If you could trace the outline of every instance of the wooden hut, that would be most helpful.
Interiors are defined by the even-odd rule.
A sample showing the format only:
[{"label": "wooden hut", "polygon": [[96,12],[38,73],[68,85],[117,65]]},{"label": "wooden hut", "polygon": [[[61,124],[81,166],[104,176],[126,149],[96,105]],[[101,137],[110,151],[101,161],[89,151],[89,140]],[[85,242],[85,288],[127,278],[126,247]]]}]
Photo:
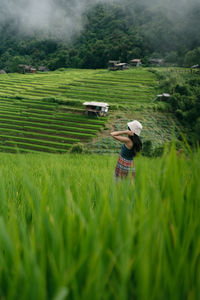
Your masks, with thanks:
[{"label": "wooden hut", "polygon": [[195,64],[197,65],[194,65],[190,67],[191,73],[200,73],[200,65],[199,64]]},{"label": "wooden hut", "polygon": [[117,70],[116,65],[120,63],[120,61],[110,60],[108,64],[108,69],[112,71],[113,71]]},{"label": "wooden hut", "polygon": [[32,67],[30,70],[30,73],[36,73],[37,70],[35,70],[37,69]]},{"label": "wooden hut", "polygon": [[196,65],[191,66],[191,69],[199,69],[200,67],[197,63]]},{"label": "wooden hut", "polygon": [[162,101],[168,101],[171,95],[168,93],[165,93],[157,95],[155,99],[154,98],[153,102],[157,100]]},{"label": "wooden hut", "polygon": [[36,73],[36,68],[34,68],[34,67],[30,65],[25,65],[21,64],[17,66],[19,67],[21,73],[25,74],[26,73]]},{"label": "wooden hut", "polygon": [[131,66],[138,67],[142,64],[142,63],[141,59],[134,59],[130,61]]},{"label": "wooden hut", "polygon": [[125,70],[129,69],[129,67],[127,63],[120,63],[116,65],[117,70]]},{"label": "wooden hut", "polygon": [[39,66],[38,69],[39,72],[47,72],[50,70],[45,66]]},{"label": "wooden hut", "polygon": [[109,62],[108,66],[109,70],[114,71],[121,70],[125,70],[129,69],[129,67],[127,63],[122,63],[119,61],[109,61]]},{"label": "wooden hut", "polygon": [[109,109],[109,105],[108,103],[100,102],[84,102],[83,105],[85,106],[86,110],[86,114],[88,115],[105,116],[107,115]]},{"label": "wooden hut", "polygon": [[149,61],[149,63],[156,66],[160,66],[164,64],[164,59],[160,58],[150,58]]}]

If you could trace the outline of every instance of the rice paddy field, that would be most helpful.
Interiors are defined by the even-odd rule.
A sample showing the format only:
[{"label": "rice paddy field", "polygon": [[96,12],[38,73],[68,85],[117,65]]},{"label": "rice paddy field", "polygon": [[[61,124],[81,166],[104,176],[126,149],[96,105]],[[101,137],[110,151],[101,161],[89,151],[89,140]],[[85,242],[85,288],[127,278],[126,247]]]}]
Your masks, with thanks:
[{"label": "rice paddy field", "polygon": [[[175,121],[172,115],[152,110],[152,101],[157,93],[158,80],[155,74],[146,69],[132,69],[125,72],[109,72],[105,70],[69,70],[52,72],[41,74],[12,74],[0,75],[0,300],[67,300],[198,300],[200,293],[200,187],[199,183],[200,165],[200,150],[191,151],[187,144],[185,154],[177,152],[174,145],[166,147],[162,157],[150,158],[139,156],[135,157],[136,177],[134,182],[129,178],[122,181],[114,181],[114,172],[117,156],[110,151],[112,147],[108,136],[111,130],[123,129],[128,120],[137,119],[143,123],[143,135],[158,144],[171,142]],[[111,108],[109,116],[104,118],[90,118],[84,114],[82,104],[86,101],[99,101],[108,102]],[[94,148],[90,154],[72,154],[68,153],[72,146],[80,142]],[[110,155],[100,155],[94,154],[99,147],[99,151]]]},{"label": "rice paddy field", "polygon": [[[111,72],[107,70],[86,70],[68,69],[61,71],[33,74],[10,74],[0,75],[0,151],[5,152],[41,152],[64,153],[70,150],[73,145],[79,143],[88,144],[105,129],[108,122],[112,123],[113,116],[117,116],[115,112],[123,113],[125,111],[127,121],[137,118],[143,122],[144,128],[144,137],[148,137],[148,132],[147,128],[154,127],[154,132],[158,131],[157,135],[150,137],[159,144],[169,140],[174,126],[173,117],[160,114],[159,119],[157,114],[152,111],[152,101],[157,93],[158,85],[157,76],[147,69],[131,69],[127,71]],[[84,113],[83,103],[86,101],[93,101],[108,102],[110,106],[110,112],[109,117],[101,118],[88,117]],[[163,132],[158,132],[161,127]]]},{"label": "rice paddy field", "polygon": [[129,179],[119,182],[115,182],[113,174],[117,156],[38,154],[0,154],[0,300],[27,299],[84,300],[88,299],[145,300],[199,300],[200,290],[199,280],[200,276],[200,187],[199,183],[200,163],[200,152],[177,156],[174,147],[166,151],[162,158],[149,159],[142,157],[136,157],[136,178],[133,185]]}]

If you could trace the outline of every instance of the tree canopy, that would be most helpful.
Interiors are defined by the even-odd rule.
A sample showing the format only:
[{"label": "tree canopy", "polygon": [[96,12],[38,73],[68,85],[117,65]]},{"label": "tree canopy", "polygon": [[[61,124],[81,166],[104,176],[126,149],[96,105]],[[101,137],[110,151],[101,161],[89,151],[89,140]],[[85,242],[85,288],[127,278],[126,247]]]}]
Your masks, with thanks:
[{"label": "tree canopy", "polygon": [[[107,67],[108,60],[114,59],[126,62],[135,58],[140,58],[147,63],[150,57],[165,58],[166,62],[178,65],[184,65],[188,66],[199,63],[200,55],[199,49],[200,45],[200,4],[193,4],[184,11],[176,10],[169,6],[168,9],[158,5],[154,4],[148,6],[143,2],[127,0],[123,2],[111,3],[107,4],[103,3],[97,4],[85,10],[81,18],[82,22],[82,29],[76,32],[68,39],[58,37],[50,38],[36,31],[32,35],[22,34],[13,19],[8,19],[1,24],[0,29],[1,44],[0,45],[0,69],[4,69],[9,72],[15,72],[18,64],[19,63],[31,64],[35,66],[44,65],[48,66],[51,71],[61,67],[96,68],[103,68]],[[69,1],[61,1],[62,9],[69,9]],[[66,25],[65,33],[74,31]]]}]

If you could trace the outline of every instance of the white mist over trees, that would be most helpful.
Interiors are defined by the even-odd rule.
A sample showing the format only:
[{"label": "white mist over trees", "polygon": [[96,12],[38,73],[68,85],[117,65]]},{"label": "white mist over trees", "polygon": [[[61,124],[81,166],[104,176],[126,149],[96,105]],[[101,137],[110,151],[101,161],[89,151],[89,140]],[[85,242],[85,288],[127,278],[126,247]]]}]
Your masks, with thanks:
[{"label": "white mist over trees", "polygon": [[[105,68],[109,59],[115,59],[125,61],[135,58],[141,58],[145,64],[150,57],[163,57],[168,61],[177,65],[192,64],[200,64],[200,60],[198,56],[200,44],[200,3],[196,0],[187,1],[181,0],[92,0],[0,0],[0,69],[4,69],[9,72],[17,71],[18,64],[23,63],[35,65],[47,65],[51,71],[62,67],[95,68]],[[192,61],[188,56],[188,51],[192,51]]]},{"label": "white mist over trees", "polygon": [[60,39],[69,40],[75,34],[81,31],[83,23],[83,15],[97,4],[101,3],[118,5],[122,9],[128,9],[130,14],[131,9],[134,16],[134,9],[138,4],[145,9],[154,9],[159,10],[173,21],[177,18],[176,22],[179,22],[179,17],[184,14],[185,19],[188,11],[194,4],[198,3],[198,0],[192,0],[188,1],[184,0],[127,0],[16,0],[0,0],[0,26],[9,20],[14,22],[16,27],[21,34],[31,35],[38,34],[47,38],[51,37],[58,40]]},{"label": "white mist over trees", "polygon": [[0,0],[0,25],[9,20],[14,21],[16,26],[21,34],[32,35],[36,33],[48,38],[51,37],[57,39],[70,39],[73,35],[81,30],[82,26],[82,17],[85,12],[90,9],[98,3],[104,3],[102,2],[111,3],[118,2],[118,0],[106,0],[108,1],[96,0],[91,1],[85,0],[67,0],[69,1],[61,0]]}]

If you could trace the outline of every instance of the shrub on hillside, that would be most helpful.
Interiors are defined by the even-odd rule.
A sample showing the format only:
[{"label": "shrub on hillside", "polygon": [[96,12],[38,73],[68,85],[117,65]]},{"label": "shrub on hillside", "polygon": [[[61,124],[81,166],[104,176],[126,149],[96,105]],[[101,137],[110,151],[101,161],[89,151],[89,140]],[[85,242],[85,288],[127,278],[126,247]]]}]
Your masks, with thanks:
[{"label": "shrub on hillside", "polygon": [[151,140],[147,140],[143,142],[142,155],[146,156],[151,157],[153,153],[152,154],[153,149],[152,146],[152,142]]},{"label": "shrub on hillside", "polygon": [[187,84],[183,85],[178,85],[180,84],[176,85],[175,89],[175,93],[179,93],[181,95],[187,95],[187,96],[191,94],[190,88]]},{"label": "shrub on hillside", "polygon": [[68,69],[64,68],[59,68],[55,71],[64,72]]},{"label": "shrub on hillside", "polygon": [[159,145],[161,146],[156,147],[153,152],[153,156],[155,157],[159,157],[163,155],[164,151],[164,145]]},{"label": "shrub on hillside", "polygon": [[172,74],[171,73],[170,77],[168,77],[160,82],[160,88],[164,91],[171,93],[172,92],[174,87],[177,82],[177,78]]},{"label": "shrub on hillside", "polygon": [[182,110],[178,109],[177,109],[175,113],[175,116],[180,120],[184,120],[184,112]]},{"label": "shrub on hillside", "polygon": [[81,143],[76,143],[78,144],[74,144],[71,149],[70,152],[71,153],[75,154],[76,153],[81,154],[79,153],[83,153],[84,149],[83,144]]},{"label": "shrub on hillside", "polygon": [[156,107],[156,110],[163,112],[170,112],[171,111],[171,107],[169,103],[163,102],[159,102]]}]

